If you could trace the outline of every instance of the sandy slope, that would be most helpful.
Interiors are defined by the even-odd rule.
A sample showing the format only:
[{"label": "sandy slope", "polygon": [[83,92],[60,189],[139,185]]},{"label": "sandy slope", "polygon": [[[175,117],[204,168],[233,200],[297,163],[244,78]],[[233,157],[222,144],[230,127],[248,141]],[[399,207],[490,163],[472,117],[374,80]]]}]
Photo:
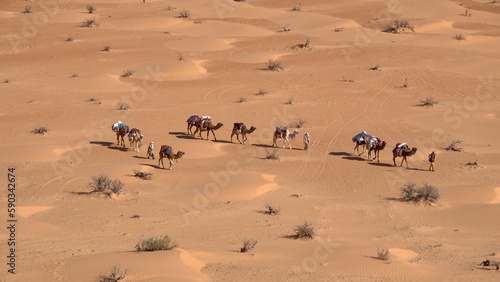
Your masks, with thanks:
[{"label": "sandy slope", "polygon": [[[500,74],[498,68],[500,44],[500,6],[478,1],[423,0],[419,1],[318,0],[302,1],[302,12],[289,11],[297,1],[249,1],[105,0],[89,1],[71,0],[30,2],[33,13],[22,13],[27,2],[7,1],[0,12],[0,92],[5,99],[0,115],[2,170],[15,166],[17,181],[17,275],[8,275],[4,257],[0,278],[4,281],[91,281],[118,265],[127,270],[126,281],[495,281],[500,273],[479,266],[480,261],[499,258],[500,166]],[[400,202],[400,187],[409,182],[434,184],[442,195],[439,202],[431,206]],[[289,125],[302,119],[306,121],[291,150],[278,148],[280,160],[267,160],[275,125]],[[378,164],[354,153],[351,137],[363,130],[388,142]],[[193,114],[208,115],[225,125],[216,131],[217,143],[186,135],[186,119]],[[116,136],[109,128],[117,119],[141,130],[145,137],[140,153],[116,145]],[[162,144],[187,153],[171,170],[159,169],[157,160],[145,159],[147,144],[153,140],[156,154]],[[126,184],[123,195],[111,197],[89,193],[91,177],[103,173]],[[174,251],[135,253],[139,239],[168,234],[179,244]],[[393,166],[391,150],[398,141],[419,149],[409,160],[410,169]],[[244,145],[229,142],[232,126],[237,121],[257,128]],[[397,19],[411,22],[415,33],[386,34],[380,29]],[[291,240],[295,226],[311,221],[317,236],[312,240]],[[6,222],[7,182],[0,177],[0,220]],[[262,71],[269,59],[278,59],[286,69],[279,72]],[[244,238],[259,240],[255,248],[246,253],[239,253]],[[441,150],[455,139],[463,140],[461,152]],[[152,180],[144,181],[133,176],[134,169],[153,173]],[[435,172],[428,172],[427,154],[436,151]],[[419,101],[430,96],[439,102],[433,107],[419,107]],[[99,24],[96,28],[81,28],[81,21],[94,17]],[[389,261],[376,260],[377,249],[389,249]],[[303,151],[302,137],[308,131],[311,136],[310,151]],[[266,203],[280,209],[279,215],[265,215]],[[50,131],[44,135],[32,134],[32,129],[45,125]],[[2,254],[9,234],[0,231]],[[98,8],[93,16],[85,12],[87,3]],[[121,102],[130,105],[129,111],[115,110]],[[189,10],[191,19],[179,18],[181,10]],[[457,32],[466,36],[466,41],[452,39]],[[296,47],[310,38],[311,48]],[[471,7],[471,17],[459,15]],[[283,24],[292,28],[291,32],[281,32]],[[135,71],[129,78],[121,75],[127,70]],[[264,88],[269,94],[254,95]],[[369,70],[379,62],[379,71]],[[99,102],[87,101],[94,96]]]}]

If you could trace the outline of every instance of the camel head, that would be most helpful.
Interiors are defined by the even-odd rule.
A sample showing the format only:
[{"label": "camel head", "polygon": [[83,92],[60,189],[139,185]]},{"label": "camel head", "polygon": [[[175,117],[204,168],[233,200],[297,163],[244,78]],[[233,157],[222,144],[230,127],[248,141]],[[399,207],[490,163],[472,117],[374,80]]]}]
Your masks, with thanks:
[{"label": "camel head", "polygon": [[183,155],[185,155],[185,152],[181,151],[179,151],[174,155],[174,159],[177,159],[182,158]]},{"label": "camel head", "polygon": [[297,135],[301,132],[298,130],[294,130],[294,133],[292,134]]},{"label": "camel head", "polygon": [[213,129],[216,130],[222,127],[223,125],[224,124],[219,122]]},{"label": "camel head", "polygon": [[250,129],[245,132],[248,134],[249,134],[256,130],[257,128],[253,126],[252,125]]},{"label": "camel head", "polygon": [[410,155],[414,155],[417,151],[419,149],[415,147],[414,146],[410,152]]},{"label": "camel head", "polygon": [[381,141],[383,142],[381,143],[379,148],[382,150],[383,149],[384,149],[387,143],[385,141]]}]

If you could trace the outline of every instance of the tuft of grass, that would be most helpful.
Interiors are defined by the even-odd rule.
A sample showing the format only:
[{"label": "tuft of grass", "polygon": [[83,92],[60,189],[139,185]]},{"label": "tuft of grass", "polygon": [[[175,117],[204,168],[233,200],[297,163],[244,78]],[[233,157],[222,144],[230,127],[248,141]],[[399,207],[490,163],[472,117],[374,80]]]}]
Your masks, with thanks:
[{"label": "tuft of grass", "polygon": [[243,253],[244,253],[255,247],[256,243],[257,245],[257,240],[251,239],[245,239],[243,242],[243,247],[240,248],[240,252]]},{"label": "tuft of grass", "polygon": [[289,98],[285,103],[285,104],[292,105],[294,102],[293,96],[292,98]]},{"label": "tuft of grass", "polygon": [[293,236],[297,239],[311,239],[315,236],[315,232],[313,227],[311,226],[312,224],[306,221],[302,225],[298,226],[294,229],[295,233],[295,236]]},{"label": "tuft of grass", "polygon": [[448,146],[443,148],[443,149],[447,151],[451,151],[462,152],[463,149],[458,147],[459,145],[463,143],[463,141],[458,139],[454,139]]},{"label": "tuft of grass", "polygon": [[31,131],[35,134],[43,134],[47,133],[49,129],[46,127],[38,127],[32,130],[34,131]]},{"label": "tuft of grass", "polygon": [[4,84],[5,82],[5,84],[10,82],[10,80],[9,79],[5,79],[3,82]]},{"label": "tuft of grass", "polygon": [[138,214],[134,214],[134,215],[130,217],[133,218],[137,219],[142,218],[142,215]]},{"label": "tuft of grass", "polygon": [[401,200],[407,202],[412,201],[416,203],[437,203],[440,197],[440,195],[436,187],[428,184],[425,184],[419,188],[415,183],[411,182],[404,185],[401,189]]},{"label": "tuft of grass", "polygon": [[169,6],[165,9],[170,11],[171,10],[175,10],[176,8],[172,6]]},{"label": "tuft of grass", "polygon": [[302,11],[301,7],[301,3],[297,3],[289,10],[292,11]]},{"label": "tuft of grass", "polygon": [[306,38],[308,39],[303,43],[300,43],[292,46],[293,49],[306,49],[310,47],[310,38]]},{"label": "tuft of grass", "polygon": [[280,208],[277,208],[272,206],[268,204],[266,204],[265,207],[267,210],[264,212],[267,214],[274,214],[276,215],[280,213]]},{"label": "tuft of grass", "polygon": [[377,254],[376,259],[382,260],[384,261],[388,261],[390,256],[389,253],[388,249],[384,248],[382,249],[377,249]]},{"label": "tuft of grass", "polygon": [[88,97],[87,102],[93,102],[97,104],[102,104],[102,102],[96,97],[94,96],[89,98]]},{"label": "tuft of grass", "polygon": [[87,10],[91,15],[95,10],[96,12],[96,8],[95,7],[91,5],[87,5]]},{"label": "tuft of grass", "polygon": [[116,282],[124,279],[126,275],[127,271],[125,268],[125,270],[121,270],[121,267],[116,265],[115,265],[111,271],[111,273],[107,275],[99,275],[98,280],[99,278],[99,282]]},{"label": "tuft of grass", "polygon": [[408,80],[406,77],[402,86],[403,88],[407,88],[408,86]]},{"label": "tuft of grass", "polygon": [[73,78],[75,78],[79,76],[77,73],[74,73],[70,76]]},{"label": "tuft of grass", "polygon": [[110,47],[112,46],[109,45],[107,45],[103,47],[102,51],[106,52],[110,52]]},{"label": "tuft of grass", "polygon": [[204,22],[203,19],[199,18],[197,18],[193,20],[193,23],[196,24],[202,24]]},{"label": "tuft of grass", "polygon": [[340,28],[334,27],[334,32],[342,32],[344,29],[344,27],[338,27]]},{"label": "tuft of grass", "polygon": [[342,81],[345,82],[356,82],[354,80],[348,79],[345,78],[344,74],[342,74]]},{"label": "tuft of grass", "polygon": [[247,98],[242,96],[241,98],[240,96],[237,102],[242,103],[247,101]]},{"label": "tuft of grass", "polygon": [[177,59],[179,61],[183,61],[185,58],[183,54],[181,53],[179,53]]},{"label": "tuft of grass", "polygon": [[293,128],[303,128],[304,126],[307,122],[305,119],[298,119],[300,120],[290,123],[290,127]]},{"label": "tuft of grass", "polygon": [[269,91],[263,88],[258,89],[260,90],[254,95],[264,95],[269,94]]},{"label": "tuft of grass", "polygon": [[33,7],[29,6],[25,6],[25,8],[23,12],[24,13],[31,13],[31,8]]},{"label": "tuft of grass", "polygon": [[267,65],[264,69],[264,70],[275,71],[280,71],[284,69],[285,68],[281,65],[280,61],[272,59],[269,59],[267,63]]},{"label": "tuft of grass", "polygon": [[152,238],[144,239],[137,243],[135,247],[137,251],[152,251],[167,250],[171,250],[177,247],[177,243],[172,241],[170,237],[167,235],[163,235],[165,236],[150,237]]},{"label": "tuft of grass", "polygon": [[410,25],[408,21],[404,20],[396,20],[391,24],[387,25],[381,30],[384,32],[393,33],[397,34],[398,33],[411,31],[414,32],[414,27]]},{"label": "tuft of grass", "polygon": [[455,33],[457,34],[454,34],[453,39],[458,40],[456,41],[461,41],[466,40],[466,38],[463,34],[459,33]]},{"label": "tuft of grass", "polygon": [[370,67],[370,70],[379,70],[380,66],[380,63],[375,64],[374,66]]},{"label": "tuft of grass", "polygon": [[285,24],[281,26],[281,28],[280,32],[289,32],[293,29],[288,25],[290,24]]},{"label": "tuft of grass", "polygon": [[130,106],[127,104],[122,102],[118,104],[117,110],[126,110],[130,109]]},{"label": "tuft of grass", "polygon": [[87,19],[82,22],[82,27],[86,27],[91,28],[97,27],[98,25],[95,18],[91,18],[93,19]]},{"label": "tuft of grass", "polygon": [[279,154],[277,149],[272,150],[274,151],[270,151],[266,150],[266,154],[265,159],[268,159],[277,160],[281,159],[281,155]]},{"label": "tuft of grass", "polygon": [[121,75],[121,77],[123,77],[127,78],[132,76],[135,72],[136,71],[129,69],[127,69],[123,71]]},{"label": "tuft of grass", "polygon": [[469,17],[473,16],[472,15],[471,11],[470,13],[470,8],[466,8],[464,12],[464,13],[459,14],[462,16]]},{"label": "tuft of grass", "polygon": [[92,180],[89,184],[89,186],[93,189],[90,193],[102,193],[106,195],[110,196],[113,194],[119,195],[123,194],[124,183],[119,180],[111,180],[108,176],[108,175],[103,173],[97,176],[92,176],[91,179]]},{"label": "tuft of grass", "polygon": [[190,18],[190,12],[187,10],[183,10],[179,13],[179,17],[182,18]]},{"label": "tuft of grass", "polygon": [[66,40],[68,42],[73,42],[74,40],[74,38],[72,37],[67,37]]},{"label": "tuft of grass", "polygon": [[144,180],[151,180],[152,178],[152,173],[143,172],[136,170],[134,170],[134,176],[137,177],[138,177]]},{"label": "tuft of grass", "polygon": [[438,104],[438,101],[434,100],[434,98],[432,97],[427,97],[427,98],[420,100],[420,106],[435,106],[433,105]]}]

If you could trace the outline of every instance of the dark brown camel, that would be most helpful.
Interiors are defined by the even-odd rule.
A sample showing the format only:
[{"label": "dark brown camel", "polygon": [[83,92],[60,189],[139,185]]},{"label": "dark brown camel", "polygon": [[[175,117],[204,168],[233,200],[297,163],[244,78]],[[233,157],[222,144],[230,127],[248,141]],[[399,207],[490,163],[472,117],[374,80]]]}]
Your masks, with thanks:
[{"label": "dark brown camel", "polygon": [[203,131],[207,131],[207,140],[209,139],[209,135],[211,131],[214,137],[214,141],[217,141],[216,136],[214,131],[217,130],[223,126],[223,124],[221,123],[216,123],[218,124],[214,126],[212,122],[210,121],[204,121],[206,122],[202,122],[195,125],[196,127],[196,129],[193,134],[193,138],[195,138],[196,133],[200,132],[199,133],[199,136],[202,140],[201,132]]},{"label": "dark brown camel", "polygon": [[119,126],[115,132],[116,132],[117,138],[117,144],[120,145],[120,140],[124,148],[126,146],[124,140],[124,136],[128,133],[129,133],[128,127],[120,126]]},{"label": "dark brown camel", "polygon": [[[251,133],[256,130],[256,127],[252,126],[251,126],[249,130],[244,124],[241,124],[241,126],[237,126],[235,122],[235,128],[234,126],[231,135],[231,144],[233,141],[232,142],[233,135],[236,135],[236,139],[241,143],[239,144],[245,144],[245,142],[247,139],[246,135]],[[242,136],[242,143],[239,138],[240,133]]]},{"label": "dark brown camel", "polygon": [[182,156],[186,153],[182,151],[178,151],[175,155],[173,150],[170,146],[166,145],[162,145],[159,154],[159,160],[158,167],[160,167],[160,162],[164,169],[165,169],[164,163],[163,162],[163,158],[167,158],[168,159],[170,164],[169,169],[170,171],[172,168],[174,158],[178,163],[178,159],[182,157]]},{"label": "dark brown camel", "polygon": [[378,143],[372,146],[370,146],[368,153],[368,158],[370,161],[371,155],[372,150],[374,152],[374,156],[373,160],[377,159],[377,162],[381,162],[379,161],[379,157],[380,151],[384,149],[386,145],[386,142],[384,141],[380,142],[382,143]]},{"label": "dark brown camel", "polygon": [[417,152],[418,149],[416,148],[415,147],[410,150],[408,146],[398,147],[398,145],[393,149],[392,154],[393,152],[393,158],[394,166],[397,166],[395,160],[397,157],[401,157],[403,158],[401,163],[400,166],[402,166],[402,162],[406,162],[407,166],[408,169],[409,167],[407,160],[407,157],[409,157],[413,155]]}]

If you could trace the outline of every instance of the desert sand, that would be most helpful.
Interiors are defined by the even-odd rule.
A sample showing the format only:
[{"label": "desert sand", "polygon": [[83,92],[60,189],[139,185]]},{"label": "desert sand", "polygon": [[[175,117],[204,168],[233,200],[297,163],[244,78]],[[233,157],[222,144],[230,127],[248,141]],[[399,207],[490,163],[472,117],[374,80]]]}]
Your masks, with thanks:
[{"label": "desert sand", "polygon": [[[297,1],[233,0],[56,0],[22,1],[7,0],[0,7],[0,92],[4,100],[0,115],[1,146],[0,209],[1,281],[96,281],[116,266],[128,270],[124,281],[500,281],[500,271],[479,265],[484,259],[500,261],[500,3],[487,0],[301,0],[301,11],[291,11]],[[387,142],[378,164],[354,153],[351,138],[363,130]],[[186,135],[186,118],[204,114],[225,125],[216,131],[217,143]],[[411,182],[436,186],[441,197],[436,204],[401,202],[402,186]],[[140,152],[118,145],[110,125],[119,120],[142,131],[144,139]],[[291,142],[293,150],[278,148],[279,160],[266,159],[276,125],[300,130],[299,136]],[[162,144],[187,153],[169,170],[159,169],[157,160],[145,158],[148,143],[154,142],[156,156]],[[124,183],[123,194],[110,197],[91,192],[91,178],[103,173]],[[141,239],[168,235],[179,245],[171,251],[137,252],[134,247]],[[15,168],[16,229],[14,235],[8,232],[8,168]],[[408,159],[410,168],[393,166],[391,149],[402,141],[419,150]],[[245,145],[229,142],[232,128],[237,121],[256,128]],[[295,227],[309,221],[317,234],[311,240],[293,239]],[[414,29],[392,34],[381,30],[396,20],[406,20]],[[7,241],[15,235],[15,274],[10,273]],[[264,70],[269,59],[278,60],[285,69],[278,71]],[[255,248],[240,254],[244,239],[258,240]],[[427,155],[436,151],[435,172],[428,172]],[[454,140],[462,140],[460,152],[443,150]],[[303,151],[302,137],[307,132],[312,136],[309,151]],[[134,177],[134,170],[152,173],[151,181]],[[280,209],[279,215],[265,214],[267,204]],[[438,102],[433,106],[420,106],[420,101],[429,97]],[[378,250],[388,250],[389,260],[376,259]],[[83,21],[95,18],[94,27],[82,27]],[[32,133],[37,127],[47,127],[45,135]],[[305,122],[300,129],[290,125],[301,120]],[[91,15],[86,8],[89,3],[97,9]],[[182,11],[189,11],[190,18],[179,17]],[[309,47],[297,47],[309,39]],[[129,110],[116,110],[125,103]],[[256,96],[261,88],[269,92]],[[121,75],[130,69],[132,76]],[[31,5],[31,13],[22,12]]]}]

